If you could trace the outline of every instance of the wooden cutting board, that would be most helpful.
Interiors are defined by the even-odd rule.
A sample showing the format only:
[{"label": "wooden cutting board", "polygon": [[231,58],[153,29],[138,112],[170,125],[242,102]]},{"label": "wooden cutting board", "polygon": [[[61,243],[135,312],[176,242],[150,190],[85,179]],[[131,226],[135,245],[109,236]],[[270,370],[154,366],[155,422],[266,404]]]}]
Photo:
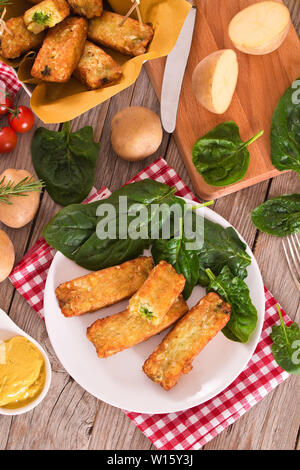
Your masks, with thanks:
[{"label": "wooden cutting board", "polygon": [[[191,82],[193,70],[200,61],[209,54],[219,49],[233,48],[227,32],[229,23],[233,16],[244,7],[257,2],[253,0],[196,0],[197,8],[197,16],[192,46],[181,93],[175,135],[175,139],[196,191],[202,199],[215,199],[255,184],[280,174],[272,165],[270,157],[270,129],[273,112],[280,97],[295,79],[300,77],[300,42],[294,27],[291,28],[286,39],[278,50],[270,54],[262,56],[248,55],[237,51],[239,64],[239,76],[237,88],[231,104],[226,113],[222,115],[217,115],[209,112],[196,102],[192,89]],[[208,185],[196,170],[192,162],[192,149],[194,142],[217,125],[228,120],[233,120],[238,124],[242,140],[246,141],[263,128],[266,133],[249,147],[251,157],[248,172],[243,180],[230,186],[220,188]],[[165,61],[164,57],[146,63],[146,68],[159,100],[160,98]]]}]

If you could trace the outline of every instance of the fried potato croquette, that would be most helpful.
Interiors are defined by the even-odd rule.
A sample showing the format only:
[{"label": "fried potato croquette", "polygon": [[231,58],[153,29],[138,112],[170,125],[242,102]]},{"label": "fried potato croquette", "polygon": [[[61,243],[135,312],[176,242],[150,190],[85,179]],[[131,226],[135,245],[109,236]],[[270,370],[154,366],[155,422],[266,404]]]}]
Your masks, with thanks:
[{"label": "fried potato croquette", "polygon": [[71,8],[74,13],[83,16],[85,16],[90,19],[97,16],[101,16],[101,15],[103,11],[103,4],[102,0],[68,0],[68,2]]},{"label": "fried potato croquette", "polygon": [[151,324],[135,313],[131,313],[129,309],[123,312],[95,321],[87,330],[87,337],[94,345],[96,349],[98,357],[103,358],[108,357],[142,342],[159,333],[173,324],[188,311],[188,306],[181,295],[175,302],[159,324],[155,325]]},{"label": "fried potato croquette", "polygon": [[87,32],[87,20],[81,17],[68,17],[65,20],[49,30],[32,68],[31,75],[36,78],[40,79],[44,81],[62,83],[67,82],[78,65],[85,43]]},{"label": "fried potato croquette", "polygon": [[148,46],[153,37],[154,32],[152,27],[145,24],[141,24],[137,21],[129,17],[121,27],[120,24],[124,17],[118,14],[106,11],[104,11],[101,17],[92,18],[89,23],[88,38],[92,41],[98,44],[103,45],[132,56],[137,56],[145,53]]},{"label": "fried potato croquette", "polygon": [[6,21],[6,25],[7,31],[5,28],[1,40],[1,55],[5,58],[9,59],[13,59],[19,57],[23,54],[29,51],[35,50],[40,47],[43,41],[44,37],[44,32],[37,35],[34,34],[27,29],[22,16],[14,18],[12,18]]},{"label": "fried potato croquette", "polygon": [[38,34],[45,29],[49,27],[51,28],[65,19],[70,13],[70,8],[65,0],[44,0],[36,5],[32,7],[24,13],[24,21],[29,31],[33,32],[34,34]]},{"label": "fried potato croquette", "polygon": [[192,361],[215,335],[226,325],[230,318],[231,309],[230,305],[225,302],[215,293],[209,293],[181,319],[169,333],[146,361],[143,366],[143,370],[150,379],[159,384],[167,391],[176,385],[181,375],[192,371]]},{"label": "fried potato croquette", "polygon": [[153,267],[153,261],[151,257],[139,257],[139,258],[126,262],[120,265],[97,271],[62,284],[56,288],[56,294],[62,313],[67,317],[77,316],[97,310],[103,307],[111,305],[129,297],[138,290],[147,278]]},{"label": "fried potato croquette", "polygon": [[184,289],[185,279],[183,275],[177,273],[171,265],[164,261],[160,261],[160,263],[153,269],[145,282],[133,297],[129,300],[129,308],[132,313],[140,314],[145,319],[154,324],[158,324]]},{"label": "fried potato croquette", "polygon": [[78,65],[73,75],[77,78],[91,90],[100,88],[116,81],[122,76],[122,71],[118,64],[114,61],[112,57],[105,52],[99,47],[88,41],[86,41],[84,49]]}]

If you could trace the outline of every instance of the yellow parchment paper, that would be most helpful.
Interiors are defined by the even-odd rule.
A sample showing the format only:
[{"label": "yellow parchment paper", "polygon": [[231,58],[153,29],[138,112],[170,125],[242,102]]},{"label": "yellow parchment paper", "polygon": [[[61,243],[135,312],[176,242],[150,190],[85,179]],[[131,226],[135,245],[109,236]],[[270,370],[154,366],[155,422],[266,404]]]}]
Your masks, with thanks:
[{"label": "yellow parchment paper", "polygon": [[[97,90],[89,91],[78,81],[74,78],[64,84],[60,84],[40,82],[35,86],[31,99],[31,106],[36,115],[45,123],[55,123],[68,121],[76,117],[108,99],[133,84],[138,77],[144,61],[168,55],[176,43],[177,39],[186,17],[191,7],[189,3],[184,0],[141,0],[140,9],[144,23],[151,23],[154,28],[154,37],[146,54],[134,58],[109,50],[105,50],[121,65],[123,72],[123,78],[116,84]],[[29,75],[33,60],[31,56],[11,65],[19,66],[19,79],[27,83],[35,83]],[[6,19],[22,14],[28,7],[28,2],[24,0],[11,0],[12,5],[9,7]],[[132,4],[130,0],[108,0],[114,12],[125,14]],[[10,64],[8,60],[3,61]]]}]

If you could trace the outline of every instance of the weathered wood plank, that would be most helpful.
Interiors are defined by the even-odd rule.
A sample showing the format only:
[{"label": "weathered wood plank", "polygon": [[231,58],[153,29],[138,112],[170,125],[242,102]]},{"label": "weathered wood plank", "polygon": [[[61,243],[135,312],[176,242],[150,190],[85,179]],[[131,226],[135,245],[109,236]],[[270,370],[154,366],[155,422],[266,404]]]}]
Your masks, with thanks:
[{"label": "weathered wood plank", "polygon": [[137,449],[144,449],[146,450],[151,448],[151,443],[126,416],[123,411],[101,402],[100,402],[89,444],[89,449],[98,449],[107,450],[112,449],[119,450],[124,449],[128,450]]},{"label": "weathered wood plank", "polygon": [[[0,164],[0,173],[8,168],[25,169],[35,174],[31,163],[30,150],[31,140],[35,129],[42,124],[36,117],[34,128],[26,134],[19,136],[17,147],[11,154],[1,155]],[[16,263],[22,258],[27,248],[32,231],[40,212],[41,206],[34,220],[21,229],[11,229],[0,222],[0,229],[4,230],[10,237],[15,247]],[[15,290],[8,279],[0,284],[0,304],[2,309],[9,313],[12,301],[15,294]],[[0,417],[1,427],[0,448],[5,448],[13,419],[9,417]],[[29,106],[29,100],[27,95],[22,89],[18,94],[15,100],[15,104],[21,104]],[[34,324],[27,331],[35,333],[35,328],[36,316],[28,306],[28,310],[34,316],[35,320]],[[21,307],[23,311],[27,308],[26,302],[22,299],[22,303]],[[2,117],[1,124],[6,125],[7,119]],[[14,320],[22,327],[19,321],[19,316],[15,316]],[[58,128],[58,124],[54,126],[49,126],[49,128],[54,129]],[[19,315],[22,317],[22,313]]]}]

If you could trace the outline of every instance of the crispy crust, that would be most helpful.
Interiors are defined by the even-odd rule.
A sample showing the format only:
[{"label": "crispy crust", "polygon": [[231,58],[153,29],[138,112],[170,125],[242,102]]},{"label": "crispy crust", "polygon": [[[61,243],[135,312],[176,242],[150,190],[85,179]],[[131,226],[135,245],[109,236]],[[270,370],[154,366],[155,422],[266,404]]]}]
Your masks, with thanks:
[{"label": "crispy crust", "polygon": [[[48,27],[53,27],[57,24],[64,20],[70,13],[70,8],[65,0],[43,0],[43,1],[32,7],[24,13],[24,21],[28,29],[37,35],[39,33]],[[35,14],[41,14],[45,15],[45,23],[42,23],[35,21]]]},{"label": "crispy crust", "polygon": [[137,56],[145,53],[148,46],[153,37],[154,32],[152,27],[146,24],[140,25],[139,22],[131,18],[127,19],[124,24],[120,27],[123,16],[108,11],[104,11],[101,17],[94,18],[89,23],[88,38],[92,41],[116,50],[128,55]]},{"label": "crispy crust", "polygon": [[93,343],[96,348],[98,357],[103,358],[110,356],[146,340],[154,335],[159,333],[173,324],[188,311],[188,306],[181,295],[175,302],[165,316],[159,325],[153,325],[143,319],[140,315],[132,314],[128,309],[123,312],[98,320],[87,329],[87,338]]},{"label": "crispy crust", "polygon": [[38,54],[31,71],[31,75],[36,78],[46,81],[53,82],[67,82],[71,76],[78,64],[84,47],[87,33],[87,19],[76,17],[68,17],[65,20],[49,30],[42,46]]},{"label": "crispy crust", "polygon": [[150,379],[159,384],[167,391],[176,385],[181,375],[192,371],[192,361],[215,335],[226,325],[230,318],[231,309],[230,305],[225,302],[215,293],[209,293],[181,319],[146,361],[143,366],[143,370]]},{"label": "crispy crust", "polygon": [[63,315],[67,317],[77,316],[85,314],[113,304],[130,296],[137,291],[139,287],[143,284],[153,267],[153,262],[151,257],[139,257],[139,258],[129,261],[117,266],[91,273],[62,284],[56,288],[56,296]]},{"label": "crispy crust", "polygon": [[185,283],[185,279],[182,274],[178,274],[172,266],[165,261],[161,261],[152,271],[145,282],[133,297],[129,300],[129,308],[132,313],[140,314],[150,322],[154,324],[159,323],[183,290]]},{"label": "crispy crust", "polygon": [[101,48],[90,42],[86,41],[82,56],[74,73],[75,77],[77,78],[90,89],[97,89],[116,81],[122,76],[122,71],[118,64],[114,61],[112,57],[105,53]]},{"label": "crispy crust", "polygon": [[103,4],[102,0],[68,0],[68,2],[71,8],[74,13],[83,16],[85,16],[90,19],[97,16],[101,16],[101,15],[103,11]]},{"label": "crispy crust", "polygon": [[40,47],[43,41],[44,37],[44,32],[36,35],[29,31],[28,32],[22,16],[16,18],[12,18],[6,21],[6,25],[9,30],[13,34],[11,34],[4,30],[3,35],[1,39],[1,52],[2,56],[8,59],[12,59],[16,58],[29,51],[34,50]]}]

